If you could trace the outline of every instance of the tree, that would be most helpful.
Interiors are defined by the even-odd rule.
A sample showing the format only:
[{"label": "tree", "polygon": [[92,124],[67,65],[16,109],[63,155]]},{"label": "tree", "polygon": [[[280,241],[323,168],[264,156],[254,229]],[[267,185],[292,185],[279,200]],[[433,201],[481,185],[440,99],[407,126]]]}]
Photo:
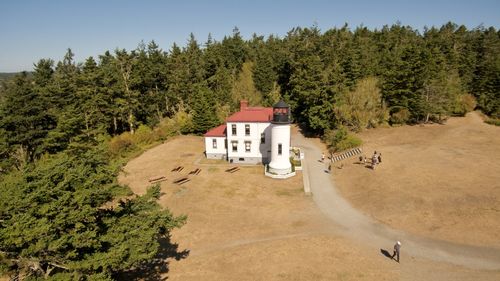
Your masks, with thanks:
[{"label": "tree", "polygon": [[253,68],[253,62],[246,62],[242,65],[242,69],[233,85],[232,94],[232,104],[236,109],[239,104],[240,100],[248,100],[251,105],[257,105],[261,103],[262,99],[262,95],[256,89],[252,78]]},{"label": "tree", "polygon": [[121,106],[122,110],[121,115],[127,123],[129,131],[133,134],[135,130],[136,124],[136,115],[139,101],[138,98],[139,94],[137,90],[132,89],[131,85],[132,73],[137,58],[135,52],[128,53],[124,50],[115,49],[116,58],[115,63],[116,69],[119,75],[119,82],[121,86],[122,91],[120,96],[115,99],[115,102]]},{"label": "tree", "polygon": [[388,117],[388,113],[382,101],[380,90],[378,87],[378,80],[374,76],[360,80],[357,84],[355,90],[345,92],[340,95],[335,105],[335,115],[339,123],[355,131],[360,131],[364,129],[377,126],[381,123],[387,122]]},{"label": "tree", "polygon": [[194,133],[202,134],[206,132],[210,129],[220,124],[220,121],[217,116],[217,112],[216,103],[215,99],[214,94],[206,85],[202,84],[197,85],[197,89],[193,105],[192,107],[193,111],[193,129]]},{"label": "tree", "polygon": [[32,162],[43,153],[42,146],[44,139],[49,131],[55,123],[48,111],[46,101],[40,94],[34,91],[33,85],[25,72],[16,76],[11,82],[5,92],[5,99],[0,111],[0,130],[4,131],[8,147],[17,152],[15,167],[20,168],[27,163]]},{"label": "tree", "polygon": [[149,189],[146,195],[120,201],[116,204],[103,205],[112,199],[112,191],[119,188],[115,183],[115,175],[109,168],[104,151],[98,149],[89,151],[81,157],[77,157],[62,153],[47,158],[36,166],[32,165],[22,172],[13,173],[0,182],[0,199],[3,203],[0,207],[0,253],[26,275],[46,277],[60,273],[67,277],[69,273],[74,280],[92,276],[109,277],[113,274],[139,265],[152,259],[159,250],[159,239],[168,237],[171,229],[181,226],[185,221],[185,216],[174,217],[168,210],[162,210],[155,201],[160,197],[159,186]]}]

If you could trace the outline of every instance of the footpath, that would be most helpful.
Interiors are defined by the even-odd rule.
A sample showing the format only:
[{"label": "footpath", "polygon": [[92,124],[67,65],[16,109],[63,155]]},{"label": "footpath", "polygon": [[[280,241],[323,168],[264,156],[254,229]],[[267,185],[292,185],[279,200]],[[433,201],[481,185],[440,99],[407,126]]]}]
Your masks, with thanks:
[{"label": "footpath", "polygon": [[299,133],[292,134],[292,144],[301,148],[305,154],[303,176],[307,177],[314,202],[323,213],[334,223],[340,234],[376,250],[387,249],[392,253],[392,245],[398,240],[402,242],[402,252],[408,256],[416,256],[435,261],[446,262],[475,269],[500,270],[500,251],[496,249],[458,244],[445,241],[421,237],[400,231],[379,223],[356,209],[338,193],[331,176],[325,169],[325,164],[318,161],[321,157],[321,150],[311,141]]}]

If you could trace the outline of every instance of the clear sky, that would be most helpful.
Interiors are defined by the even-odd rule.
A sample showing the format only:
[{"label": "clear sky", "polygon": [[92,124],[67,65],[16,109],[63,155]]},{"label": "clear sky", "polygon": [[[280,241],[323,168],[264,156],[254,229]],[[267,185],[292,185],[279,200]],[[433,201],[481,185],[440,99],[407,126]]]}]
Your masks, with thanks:
[{"label": "clear sky", "polygon": [[333,27],[342,27],[346,22],[352,28],[363,25],[371,29],[379,29],[385,25],[391,25],[397,22],[421,30],[426,26],[440,26],[449,21],[464,25],[471,30],[481,24],[500,29],[500,0],[398,0],[347,0],[339,1],[316,0],[290,1],[280,0],[178,0],[172,1],[132,0],[0,0],[0,72],[14,72],[24,70],[32,70],[33,64],[42,58],[51,58],[57,61],[61,60],[67,48],[72,48],[76,61],[81,62],[90,56],[96,57],[106,51],[118,48],[135,49],[141,41],[148,42],[154,39],[163,50],[169,50],[174,41],[181,46],[185,46],[190,33],[194,34],[199,43],[204,43],[210,32],[215,40],[220,40],[226,35],[230,35],[234,27],[238,27],[243,37],[247,40],[254,33],[261,35],[273,34],[283,37],[292,28],[297,26],[308,27],[316,25],[323,31]]}]

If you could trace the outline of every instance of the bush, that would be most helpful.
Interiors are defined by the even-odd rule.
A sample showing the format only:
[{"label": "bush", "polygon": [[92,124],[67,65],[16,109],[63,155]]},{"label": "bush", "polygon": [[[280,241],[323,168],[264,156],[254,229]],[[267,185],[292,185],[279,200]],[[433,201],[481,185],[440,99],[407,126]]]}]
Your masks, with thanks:
[{"label": "bush", "polygon": [[406,108],[400,108],[400,109],[392,113],[390,119],[391,124],[404,124],[409,120],[411,115],[408,109]]},{"label": "bush", "polygon": [[474,110],[477,104],[475,97],[470,94],[463,94],[459,96],[458,95],[453,111],[453,113],[457,115],[464,116],[465,114]]},{"label": "bush", "polygon": [[137,148],[134,142],[133,137],[129,132],[126,132],[122,134],[114,137],[110,140],[109,145],[109,150],[111,154],[116,155],[120,155],[124,153],[124,152],[128,152],[133,150]]},{"label": "bush", "polygon": [[133,136],[134,143],[137,145],[144,144],[149,144],[154,142],[156,137],[153,132],[148,126],[144,125],[141,124],[138,128]]},{"label": "bush", "polygon": [[489,119],[485,121],[485,123],[497,126],[500,126],[500,119]]},{"label": "bush", "polygon": [[360,146],[363,141],[356,136],[349,133],[345,127],[341,127],[336,130],[331,130],[327,131],[324,137],[327,145],[330,151],[333,152],[341,151]]}]

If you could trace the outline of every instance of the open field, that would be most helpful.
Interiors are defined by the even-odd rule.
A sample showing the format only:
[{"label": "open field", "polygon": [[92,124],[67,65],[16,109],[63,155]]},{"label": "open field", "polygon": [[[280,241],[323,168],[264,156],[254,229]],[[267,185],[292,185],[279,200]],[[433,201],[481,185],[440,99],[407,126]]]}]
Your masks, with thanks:
[{"label": "open field", "polygon": [[375,150],[382,152],[382,162],[374,171],[358,163],[356,159],[345,160],[343,169],[334,169],[333,177],[343,196],[357,208],[384,224],[415,234],[431,238],[473,245],[500,248],[500,160],[500,128],[484,124],[477,113],[471,113],[464,118],[452,118],[444,125],[407,126],[395,128],[384,128],[366,131],[360,135],[364,142],[363,148],[369,158]]},{"label": "open field", "polygon": [[[259,166],[244,166],[237,172],[231,174],[224,171],[234,165],[216,163],[212,164],[194,164],[208,162],[199,160],[204,149],[201,137],[180,137],[152,149],[128,163],[125,168],[126,174],[120,177],[120,181],[128,184],[134,192],[140,194],[145,192],[149,177],[157,175],[166,175],[169,180],[162,182],[162,191],[166,193],[160,199],[161,204],[168,207],[176,214],[188,214],[188,222],[183,228],[174,231],[173,241],[179,243],[179,251],[187,249],[191,252],[187,258],[177,261],[171,260],[168,276],[170,280],[293,280],[342,278],[340,280],[396,280],[391,275],[396,274],[397,266],[391,262],[381,258],[378,253],[363,253],[363,248],[358,247],[341,237],[332,235],[332,228],[329,223],[315,207],[311,199],[303,194],[301,174],[288,180],[274,180],[263,176],[263,168]],[[171,183],[175,179],[196,168],[202,168],[201,174],[190,177],[190,181],[180,186]],[[180,172],[171,172],[171,169],[180,165],[185,168]],[[358,261],[365,265],[365,270],[361,271],[356,270]]]},{"label": "open field", "polygon": [[[336,226],[320,212],[310,197],[305,196],[302,191],[302,174],[284,181],[270,179],[263,176],[263,168],[259,166],[243,166],[238,172],[231,174],[223,171],[234,166],[217,162],[199,161],[204,149],[202,138],[187,136],[176,138],[154,148],[128,163],[120,177],[120,181],[129,185],[136,194],[144,193],[150,177],[164,175],[168,179],[160,184],[165,195],[160,198],[160,203],[169,208],[176,214],[188,214],[188,222],[183,228],[174,231],[172,241],[179,244],[178,251],[189,250],[189,256],[178,260],[168,259],[168,267],[162,272],[171,280],[432,280],[498,280],[500,272],[479,271],[405,255],[403,250],[402,263],[398,264],[382,255],[379,251],[340,235]],[[201,174],[189,176],[190,181],[180,186],[172,183],[176,179],[197,168],[202,168]],[[347,165],[343,170],[335,170],[334,178],[349,176],[348,171],[357,174],[358,165]],[[179,172],[171,172],[171,169],[180,165],[185,168]],[[389,152],[382,151],[384,157],[390,162]],[[375,173],[388,168],[381,166]],[[363,167],[362,172],[370,172],[374,172]],[[386,245],[386,249],[390,251],[392,245]],[[409,227],[401,224],[395,228]],[[337,183],[346,195],[344,187]]]}]

